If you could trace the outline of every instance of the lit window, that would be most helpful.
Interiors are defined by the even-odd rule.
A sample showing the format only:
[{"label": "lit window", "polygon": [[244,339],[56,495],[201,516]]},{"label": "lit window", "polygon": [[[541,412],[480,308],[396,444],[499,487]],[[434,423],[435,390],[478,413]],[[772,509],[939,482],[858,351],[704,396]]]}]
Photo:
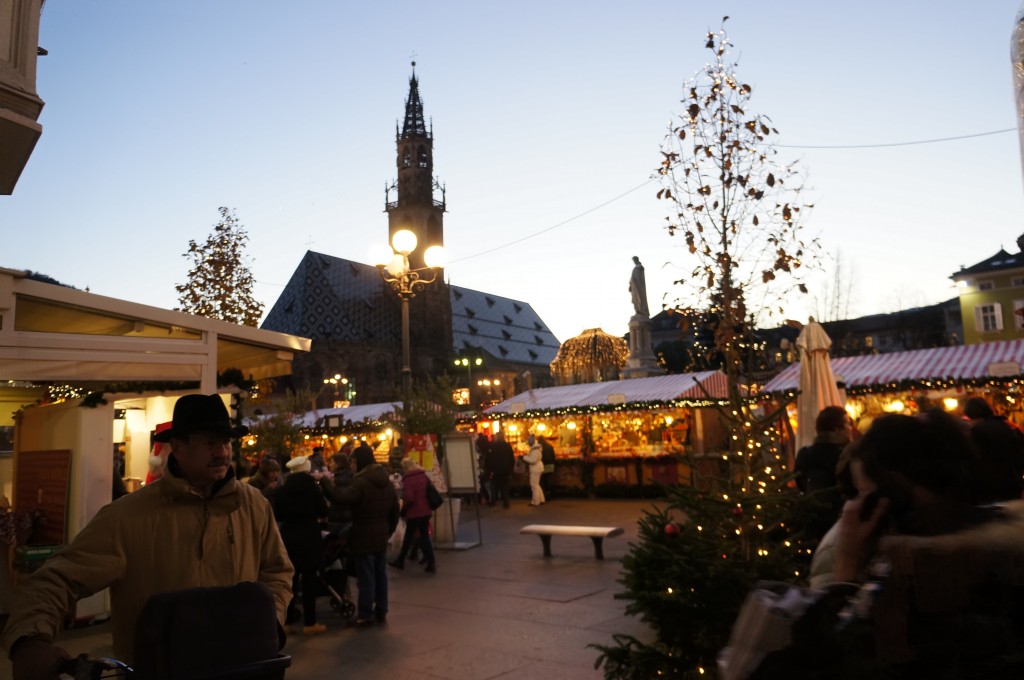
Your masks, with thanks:
[{"label": "lit window", "polygon": [[989,291],[994,289],[994,285],[993,281],[978,281],[978,291]]}]

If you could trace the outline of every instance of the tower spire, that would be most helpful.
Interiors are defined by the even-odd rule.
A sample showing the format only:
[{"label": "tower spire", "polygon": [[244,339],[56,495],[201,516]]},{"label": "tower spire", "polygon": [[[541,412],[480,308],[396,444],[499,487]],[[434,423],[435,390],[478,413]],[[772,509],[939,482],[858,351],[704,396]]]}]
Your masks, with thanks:
[{"label": "tower spire", "polygon": [[406,102],[405,117],[401,134],[401,139],[407,139],[411,137],[422,137],[429,138],[423,112],[423,105],[419,94],[418,83],[415,72],[416,61],[412,61],[412,73],[409,80],[409,92]]}]

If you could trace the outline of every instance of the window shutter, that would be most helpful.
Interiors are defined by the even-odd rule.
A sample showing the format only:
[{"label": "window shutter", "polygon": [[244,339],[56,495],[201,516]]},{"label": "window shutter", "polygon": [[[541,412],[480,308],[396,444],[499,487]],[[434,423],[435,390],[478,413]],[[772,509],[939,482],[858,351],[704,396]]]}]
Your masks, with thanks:
[{"label": "window shutter", "polygon": [[976,305],[974,308],[974,316],[975,328],[978,333],[984,332],[982,317],[982,309],[983,305]]}]

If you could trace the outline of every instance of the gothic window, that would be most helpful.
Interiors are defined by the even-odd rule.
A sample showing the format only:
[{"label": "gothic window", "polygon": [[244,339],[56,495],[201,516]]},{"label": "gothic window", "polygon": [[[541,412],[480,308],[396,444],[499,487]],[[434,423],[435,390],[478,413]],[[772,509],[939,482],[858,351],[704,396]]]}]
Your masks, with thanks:
[{"label": "gothic window", "polygon": [[403,153],[402,164],[403,167],[409,167],[411,164],[411,156],[408,150]]},{"label": "gothic window", "polygon": [[428,156],[426,152],[422,147],[418,151],[418,166],[421,168],[428,168]]}]

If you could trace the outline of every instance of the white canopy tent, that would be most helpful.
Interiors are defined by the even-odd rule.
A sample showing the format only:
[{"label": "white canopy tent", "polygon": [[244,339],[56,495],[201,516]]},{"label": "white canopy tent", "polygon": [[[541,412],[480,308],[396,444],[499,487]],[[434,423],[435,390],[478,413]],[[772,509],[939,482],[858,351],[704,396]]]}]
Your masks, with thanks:
[{"label": "white canopy tent", "polygon": [[629,404],[691,399],[697,401],[708,399],[716,400],[728,398],[727,377],[719,371],[706,371],[697,373],[671,375],[534,389],[514,396],[485,410],[485,413],[517,413],[577,406],[596,406],[612,404]]},{"label": "white canopy tent", "polygon": [[289,374],[295,352],[309,352],[311,340],[135,303],[30,279],[26,272],[0,268],[0,379],[37,382],[94,383],[100,385],[113,382],[198,381],[201,393],[215,392],[217,373],[233,367],[247,378],[261,379]]}]

